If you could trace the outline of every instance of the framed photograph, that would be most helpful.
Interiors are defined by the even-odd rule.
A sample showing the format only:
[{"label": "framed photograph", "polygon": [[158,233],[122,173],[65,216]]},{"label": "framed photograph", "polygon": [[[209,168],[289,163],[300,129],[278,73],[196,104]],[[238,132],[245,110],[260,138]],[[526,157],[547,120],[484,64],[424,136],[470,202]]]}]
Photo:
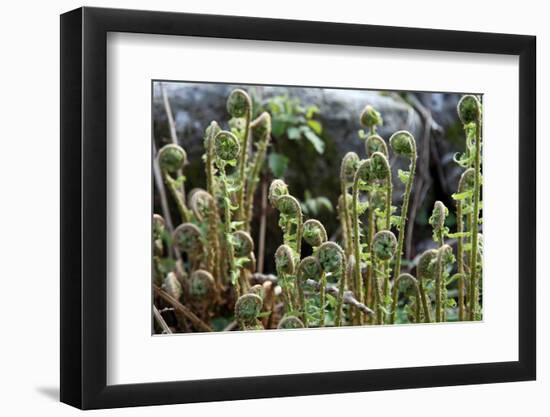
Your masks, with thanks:
[{"label": "framed photograph", "polygon": [[102,408],[533,380],[536,376],[536,243],[535,36],[112,9],[82,8],[61,15],[61,401],[83,409]]}]

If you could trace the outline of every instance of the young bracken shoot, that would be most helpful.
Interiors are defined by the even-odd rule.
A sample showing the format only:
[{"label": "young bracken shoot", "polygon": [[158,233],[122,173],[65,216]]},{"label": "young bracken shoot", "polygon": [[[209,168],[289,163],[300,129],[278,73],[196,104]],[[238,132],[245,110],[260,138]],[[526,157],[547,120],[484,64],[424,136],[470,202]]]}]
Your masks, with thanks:
[{"label": "young bracken shoot", "polygon": [[[463,170],[456,192],[451,198],[455,200],[456,232],[448,228],[449,209],[440,201],[436,201],[429,222],[433,231],[433,246],[414,260],[402,259],[411,196],[415,191],[417,151],[414,136],[406,130],[395,131],[387,143],[376,131],[383,123],[382,115],[368,104],[360,116],[359,138],[365,142],[364,158],[353,152],[346,153],[340,164],[340,196],[337,203],[341,241],[330,241],[325,227],[319,220],[305,217],[301,204],[282,178],[273,178],[266,196],[277,216],[283,238],[275,254],[276,275],[264,274],[256,269],[256,246],[251,235],[252,222],[259,209],[255,207],[257,185],[271,175],[264,169],[271,140],[271,114],[265,111],[253,120],[253,102],[246,91],[237,88],[229,96],[226,107],[231,118],[226,131],[215,120],[206,128],[204,136],[204,163],[206,188],[185,192],[187,153],[177,144],[168,144],[158,151],[155,162],[179,220],[174,230],[169,230],[161,214],[153,215],[153,284],[155,292],[155,317],[160,332],[168,330],[161,314],[173,313],[169,331],[182,332],[224,330],[295,329],[312,327],[441,322],[451,320],[481,320],[482,244],[481,237],[482,183],[481,160],[482,104],[477,96],[464,95],[458,105],[458,115],[465,132],[465,152],[454,159]],[[394,195],[394,175],[402,183],[403,195]],[[394,170],[389,161],[408,163],[408,170]],[[416,277],[411,274],[416,266]]]}]

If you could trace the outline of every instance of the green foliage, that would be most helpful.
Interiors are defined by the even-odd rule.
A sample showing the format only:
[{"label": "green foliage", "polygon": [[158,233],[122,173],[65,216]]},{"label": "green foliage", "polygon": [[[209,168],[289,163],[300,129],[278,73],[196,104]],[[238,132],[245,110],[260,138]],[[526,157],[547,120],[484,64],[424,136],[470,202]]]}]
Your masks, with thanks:
[{"label": "green foliage", "polygon": [[334,209],[332,204],[330,200],[326,197],[322,196],[313,197],[310,191],[306,190],[304,193],[304,200],[301,204],[302,210],[304,215],[311,217],[317,217],[323,212],[333,213]]},{"label": "green foliage", "polygon": [[285,177],[284,176],[288,166],[289,160],[285,155],[274,152],[269,154],[268,160],[268,164],[272,174],[277,178]]},{"label": "green foliage", "polygon": [[[403,247],[407,228],[408,206],[415,182],[416,168],[416,142],[411,133],[401,130],[390,136],[388,148],[385,140],[374,132],[384,123],[381,114],[371,106],[366,106],[359,120],[365,130],[358,135],[365,141],[365,160],[352,151],[344,156],[339,170],[340,192],[336,213],[341,227],[334,242],[329,239],[322,216],[333,215],[335,209],[329,195],[314,196],[306,187],[299,189],[302,201],[292,195],[282,178],[293,174],[287,167],[298,163],[309,164],[325,152],[327,145],[316,105],[305,106],[298,100],[285,95],[270,98],[263,102],[253,101],[245,90],[236,89],[228,97],[229,129],[224,130],[214,121],[204,131],[206,190],[194,189],[187,195],[185,190],[187,157],[184,149],[175,144],[160,148],[156,161],[181,220],[172,232],[161,215],[154,214],[152,243],[154,282],[190,310],[192,315],[174,317],[180,329],[202,331],[210,328],[217,331],[230,327],[247,330],[427,322],[481,319],[480,299],[483,243],[478,228],[481,223],[481,102],[469,95],[460,102],[458,110],[465,134],[465,152],[456,158],[458,165],[465,168],[455,193],[450,196],[456,205],[456,215],[438,200],[429,218],[427,213],[424,221],[432,227],[436,248],[427,250],[416,262],[416,277],[408,273],[415,265],[415,260],[405,259]],[[276,213],[283,240],[275,253],[276,276],[256,274],[255,233],[251,227],[256,191],[265,166],[275,178],[270,184],[267,198],[272,207],[263,212]],[[404,195],[394,196],[391,162],[398,157],[408,161],[409,168],[396,170],[398,179],[405,187]],[[458,249],[454,252],[449,239],[456,239]],[[400,200],[400,207],[393,205],[394,197]]]},{"label": "green foliage", "polygon": [[290,98],[287,94],[269,98],[263,107],[272,115],[273,136],[277,139],[282,139],[308,141],[318,154],[323,154],[325,147],[324,140],[320,137],[323,131],[321,123],[313,117],[319,112],[318,106],[313,106],[304,107],[298,98]]}]

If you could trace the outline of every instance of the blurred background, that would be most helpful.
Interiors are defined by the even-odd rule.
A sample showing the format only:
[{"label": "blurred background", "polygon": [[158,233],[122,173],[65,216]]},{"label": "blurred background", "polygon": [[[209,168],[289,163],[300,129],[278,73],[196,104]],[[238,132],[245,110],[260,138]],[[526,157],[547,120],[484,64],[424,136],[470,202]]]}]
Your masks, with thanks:
[{"label": "blurred background", "polygon": [[[365,158],[364,142],[359,137],[359,114],[368,103],[381,113],[385,123],[377,132],[387,141],[393,132],[404,129],[410,131],[416,139],[418,156],[416,175],[411,197],[405,252],[406,266],[413,267],[415,257],[425,250],[435,246],[428,220],[435,201],[440,199],[450,210],[447,224],[453,231],[455,224],[453,195],[463,170],[453,160],[453,156],[464,151],[464,133],[456,113],[456,104],[463,93],[409,92],[275,86],[264,86],[154,81],[153,86],[152,108],[154,145],[156,149],[171,142],[170,124],[167,116],[165,99],[169,102],[174,120],[173,126],[179,143],[187,151],[189,163],[185,170],[187,190],[206,187],[203,159],[203,133],[213,119],[227,130],[229,117],[226,108],[227,97],[235,87],[247,90],[253,101],[253,118],[265,110],[271,114],[273,123],[272,140],[262,177],[262,183],[256,192],[252,237],[258,240],[258,226],[261,213],[262,186],[266,189],[273,178],[283,178],[289,186],[290,193],[301,201],[305,218],[317,218],[324,224],[331,239],[339,241],[341,234],[336,208],[340,190],[339,175],[341,159],[349,151],[355,151],[361,158]],[[277,224],[278,213],[268,205],[265,211],[267,227],[264,265],[261,272],[274,272],[273,254],[283,239]],[[390,162],[394,171],[394,205],[400,207],[404,187],[397,178],[397,168],[406,169],[409,163],[401,158],[397,161],[390,150]],[[161,213],[158,192],[155,188],[154,208],[156,213]],[[173,219],[179,219],[175,207],[171,207]]]}]

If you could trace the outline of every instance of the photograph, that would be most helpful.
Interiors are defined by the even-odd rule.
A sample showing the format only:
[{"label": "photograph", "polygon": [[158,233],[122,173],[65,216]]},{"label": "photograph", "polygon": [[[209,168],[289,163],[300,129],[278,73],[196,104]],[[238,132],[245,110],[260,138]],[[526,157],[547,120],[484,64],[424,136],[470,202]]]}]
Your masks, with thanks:
[{"label": "photograph", "polygon": [[152,153],[153,157],[152,228],[152,334],[294,329],[405,324],[425,324],[482,320],[483,245],[482,232],[482,94],[377,90],[153,80],[152,85]]}]

